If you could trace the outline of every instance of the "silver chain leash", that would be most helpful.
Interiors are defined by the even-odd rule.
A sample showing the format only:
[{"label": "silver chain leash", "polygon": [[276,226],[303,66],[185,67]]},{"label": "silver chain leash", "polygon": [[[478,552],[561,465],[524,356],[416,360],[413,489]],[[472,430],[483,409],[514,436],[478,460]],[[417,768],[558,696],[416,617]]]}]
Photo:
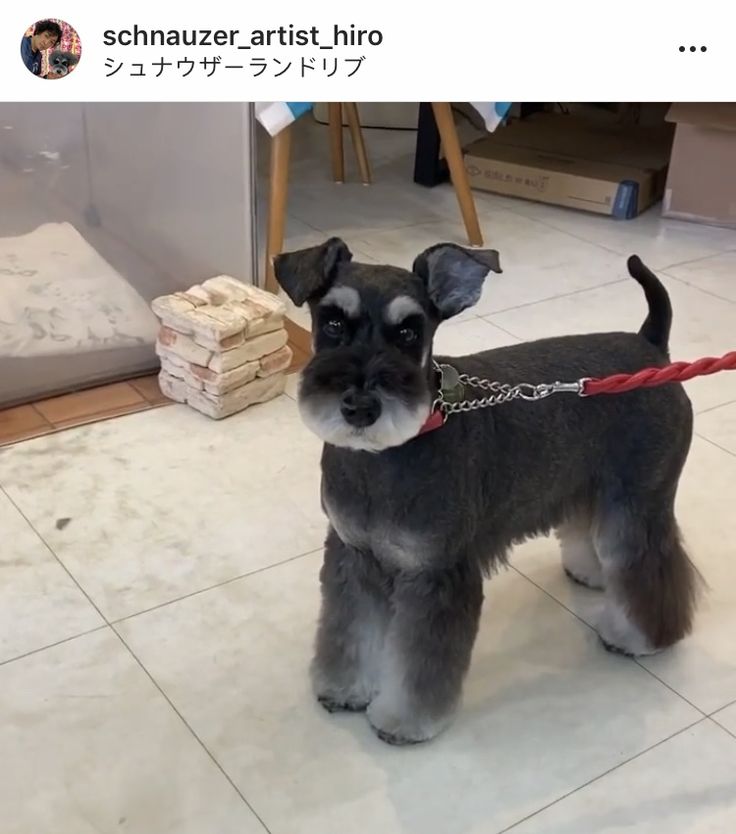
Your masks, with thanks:
[{"label": "silver chain leash", "polygon": [[[585,396],[584,389],[586,379],[581,379],[574,382],[561,382],[534,384],[524,382],[512,385],[465,374],[460,374],[453,366],[440,364],[434,361],[434,369],[440,375],[438,394],[433,407],[441,409],[445,415],[462,412],[467,412],[503,404],[518,399],[529,401],[538,401],[557,393],[574,393],[580,396]],[[479,389],[490,393],[478,398],[455,401],[446,401],[443,392],[457,389],[461,385]]]}]

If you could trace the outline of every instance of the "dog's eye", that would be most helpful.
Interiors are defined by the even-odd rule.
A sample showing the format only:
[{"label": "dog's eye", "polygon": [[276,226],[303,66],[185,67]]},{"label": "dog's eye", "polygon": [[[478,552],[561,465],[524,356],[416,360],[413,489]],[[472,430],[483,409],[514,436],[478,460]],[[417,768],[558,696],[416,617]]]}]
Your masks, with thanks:
[{"label": "dog's eye", "polygon": [[334,339],[339,338],[344,334],[344,323],[338,319],[330,319],[325,324],[323,328],[324,333],[329,337]]},{"label": "dog's eye", "polygon": [[418,336],[417,331],[410,327],[402,327],[399,331],[399,337],[403,345],[409,345],[413,343],[417,340]]}]

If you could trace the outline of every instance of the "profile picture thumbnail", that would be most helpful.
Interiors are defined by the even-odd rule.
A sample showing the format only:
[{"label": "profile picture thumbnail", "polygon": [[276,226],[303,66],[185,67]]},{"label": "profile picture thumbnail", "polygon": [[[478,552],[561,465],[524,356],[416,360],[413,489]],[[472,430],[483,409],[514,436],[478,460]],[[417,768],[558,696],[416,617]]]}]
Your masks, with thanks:
[{"label": "profile picture thumbnail", "polygon": [[25,66],[33,75],[46,80],[57,80],[65,77],[74,71],[79,62],[82,52],[81,40],[75,29],[63,20],[51,18],[38,21],[27,29],[21,41],[21,57]]}]

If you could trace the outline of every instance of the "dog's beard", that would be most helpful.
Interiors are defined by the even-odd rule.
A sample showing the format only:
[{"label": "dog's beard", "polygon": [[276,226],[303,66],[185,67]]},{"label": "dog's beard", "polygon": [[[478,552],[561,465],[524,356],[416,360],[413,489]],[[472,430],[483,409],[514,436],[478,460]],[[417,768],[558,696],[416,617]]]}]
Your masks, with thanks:
[{"label": "dog's beard", "polygon": [[372,452],[378,452],[401,445],[417,435],[430,414],[431,406],[430,398],[411,405],[380,390],[381,413],[376,422],[369,426],[360,428],[352,426],[345,421],[340,410],[340,398],[334,394],[312,394],[306,397],[299,396],[300,413],[304,424],[324,442],[334,446]]}]

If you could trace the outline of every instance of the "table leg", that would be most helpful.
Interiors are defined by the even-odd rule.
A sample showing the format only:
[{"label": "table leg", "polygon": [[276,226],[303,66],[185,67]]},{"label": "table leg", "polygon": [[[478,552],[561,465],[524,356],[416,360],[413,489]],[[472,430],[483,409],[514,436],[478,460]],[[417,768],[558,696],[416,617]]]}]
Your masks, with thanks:
[{"label": "table leg", "polygon": [[332,162],[333,178],[336,183],[343,183],[345,179],[344,162],[343,129],[343,120],[342,103],[338,102],[332,102],[328,104],[328,117]]},{"label": "table leg", "polygon": [[432,103],[432,107],[440,137],[449,168],[451,178],[456,194],[470,244],[474,246],[483,246],[483,239],[479,224],[473,196],[468,180],[464,164],[462,151],[453,117],[451,103]]},{"label": "table leg", "polygon": [[266,257],[266,290],[276,294],[279,290],[273,268],[273,257],[283,251],[286,221],[289,163],[292,129],[290,125],[271,138],[269,196],[267,226]]},{"label": "table leg", "polygon": [[356,103],[347,103],[346,101],[343,105],[348,124],[357,161],[362,183],[365,185],[370,185],[372,179],[370,166],[360,122],[359,113]]},{"label": "table leg", "polygon": [[422,101],[419,105],[419,110],[415,151],[414,182],[427,187],[433,187],[448,180],[449,174],[446,162],[440,158],[440,137],[431,104]]}]

